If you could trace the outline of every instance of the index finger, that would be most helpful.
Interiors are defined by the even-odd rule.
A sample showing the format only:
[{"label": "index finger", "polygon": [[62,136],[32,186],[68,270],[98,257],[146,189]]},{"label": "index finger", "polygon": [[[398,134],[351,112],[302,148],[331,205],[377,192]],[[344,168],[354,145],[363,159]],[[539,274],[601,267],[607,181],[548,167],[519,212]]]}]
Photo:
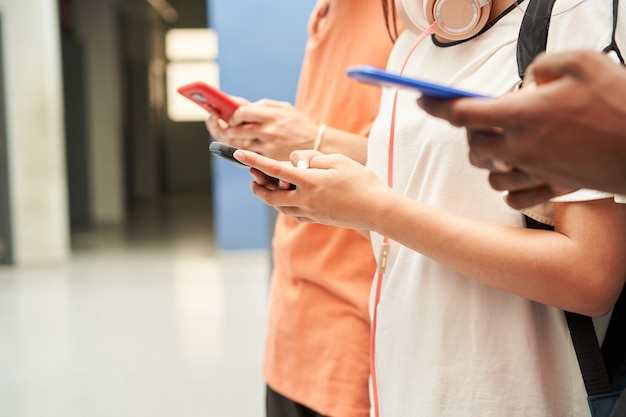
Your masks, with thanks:
[{"label": "index finger", "polygon": [[246,103],[246,105],[241,105],[233,114],[229,122],[233,126],[253,123],[260,124],[273,120],[277,110],[275,109],[280,109],[289,108],[288,104],[268,99],[262,99],[258,101],[250,103]]},{"label": "index finger", "polygon": [[460,127],[482,128],[495,127],[501,127],[506,113],[505,103],[501,102],[506,99],[506,96],[495,99],[475,98],[443,99],[439,99],[423,96],[418,99],[418,105],[425,111],[433,116],[446,120],[455,126]]},{"label": "index finger", "polygon": [[254,152],[239,149],[232,154],[237,160],[252,168],[259,170],[267,175],[290,183],[297,186],[303,183],[305,170],[294,167],[290,162],[282,161],[278,161],[261,155]]}]

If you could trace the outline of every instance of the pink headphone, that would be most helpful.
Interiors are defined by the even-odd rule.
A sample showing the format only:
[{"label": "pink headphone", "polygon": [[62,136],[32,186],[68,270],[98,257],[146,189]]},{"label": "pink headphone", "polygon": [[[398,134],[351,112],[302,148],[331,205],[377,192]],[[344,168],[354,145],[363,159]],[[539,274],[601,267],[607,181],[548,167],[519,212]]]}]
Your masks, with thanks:
[{"label": "pink headphone", "polygon": [[418,34],[423,32],[434,22],[436,26],[435,33],[448,40],[465,40],[477,34],[485,25],[489,17],[491,6],[491,0],[395,0],[396,9],[406,28]]}]

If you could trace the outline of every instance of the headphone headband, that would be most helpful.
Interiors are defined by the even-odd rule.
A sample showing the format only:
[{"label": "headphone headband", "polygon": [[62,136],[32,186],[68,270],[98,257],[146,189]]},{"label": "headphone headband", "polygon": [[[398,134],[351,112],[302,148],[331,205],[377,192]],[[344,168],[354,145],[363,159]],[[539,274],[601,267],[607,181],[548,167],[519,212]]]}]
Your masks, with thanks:
[{"label": "headphone headband", "polygon": [[441,37],[448,40],[465,40],[475,35],[484,27],[488,20],[491,8],[491,0],[395,0],[396,9],[406,28],[418,34],[424,31],[434,22],[438,28],[434,32]]}]

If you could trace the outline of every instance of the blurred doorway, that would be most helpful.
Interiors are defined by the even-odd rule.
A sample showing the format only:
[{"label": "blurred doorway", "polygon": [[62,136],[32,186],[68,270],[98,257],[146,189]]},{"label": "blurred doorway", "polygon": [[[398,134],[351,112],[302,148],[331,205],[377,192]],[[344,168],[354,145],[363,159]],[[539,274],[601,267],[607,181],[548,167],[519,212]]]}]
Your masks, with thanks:
[{"label": "blurred doorway", "polygon": [[139,9],[122,8],[119,24],[121,43],[120,47],[122,70],[122,97],[124,124],[125,184],[127,207],[152,201],[164,195],[182,193],[211,193],[211,162],[207,150],[209,135],[203,122],[176,122],[169,120],[167,113],[166,73],[167,61],[165,51],[166,32],[171,29],[207,28],[207,13],[206,0],[168,0],[176,14],[176,18],[169,20],[150,9],[145,1],[143,13]]},{"label": "blurred doorway", "polygon": [[3,32],[2,21],[2,16],[0,16],[0,264],[12,264],[12,253],[11,218],[9,192],[8,169],[7,142],[6,133],[4,76],[3,72],[4,66],[2,45],[4,44],[2,37]]},{"label": "blurred doorway", "polygon": [[[165,33],[172,28],[205,28],[207,24],[207,0],[58,0],[60,5],[66,110],[66,152],[70,215],[72,232],[108,230],[110,226],[126,228],[135,220],[137,210],[163,211],[171,195],[211,195],[211,166],[207,148],[209,136],[203,122],[172,123],[167,116],[165,82],[166,78]],[[211,205],[206,208],[207,217],[211,215]]]}]

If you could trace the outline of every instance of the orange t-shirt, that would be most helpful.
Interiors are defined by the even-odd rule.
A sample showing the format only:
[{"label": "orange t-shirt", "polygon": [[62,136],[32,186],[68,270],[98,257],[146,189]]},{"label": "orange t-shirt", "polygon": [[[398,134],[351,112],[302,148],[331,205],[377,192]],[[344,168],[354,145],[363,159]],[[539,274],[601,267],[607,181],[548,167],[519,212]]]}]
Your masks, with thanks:
[{"label": "orange t-shirt", "polygon": [[[369,292],[376,266],[369,240],[352,230],[316,224],[301,223],[283,215],[278,215],[273,240],[274,269],[271,286],[265,360],[263,373],[267,383],[273,390],[326,416],[369,417],[369,345],[370,325],[368,309]],[[384,68],[392,45],[386,29],[380,0],[320,0],[313,11],[309,23],[309,35],[299,83],[296,106],[316,122],[366,136],[378,111],[381,88],[360,83],[346,77],[346,69],[352,65],[367,64]]]}]

